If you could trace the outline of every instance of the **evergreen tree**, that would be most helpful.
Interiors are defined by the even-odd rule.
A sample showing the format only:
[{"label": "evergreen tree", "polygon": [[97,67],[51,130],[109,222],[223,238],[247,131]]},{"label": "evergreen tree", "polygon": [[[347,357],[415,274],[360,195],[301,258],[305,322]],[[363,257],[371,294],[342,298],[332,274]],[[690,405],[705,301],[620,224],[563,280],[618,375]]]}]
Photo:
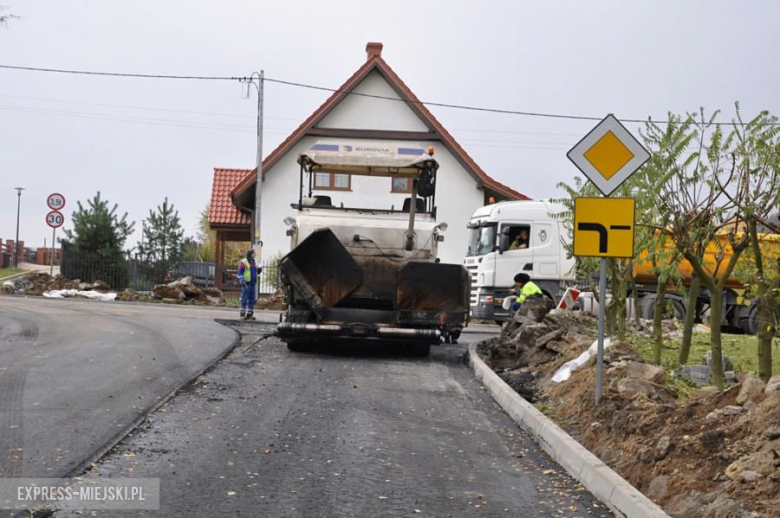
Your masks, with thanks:
[{"label": "evergreen tree", "polygon": [[202,260],[200,256],[200,244],[192,237],[186,237],[182,242],[182,260],[186,261],[195,262],[201,262]]},{"label": "evergreen tree", "polygon": [[66,238],[62,240],[63,258],[61,271],[64,276],[89,282],[100,280],[107,282],[114,289],[124,289],[128,281],[128,266],[122,251],[124,243],[133,230],[135,224],[127,221],[127,212],[120,217],[117,214],[117,205],[109,206],[108,200],[102,199],[98,191],[94,198],[87,201],[87,208],[78,201],[78,209],[72,213],[72,229],[64,231]]},{"label": "evergreen tree", "polygon": [[134,222],[127,222],[127,212],[120,218],[117,214],[117,203],[110,208],[108,200],[102,199],[99,190],[94,198],[88,201],[86,209],[79,200],[77,210],[72,213],[73,229],[64,231],[69,246],[82,253],[103,258],[113,257],[120,253],[127,238],[132,232],[134,228]]},{"label": "evergreen tree", "polygon": [[142,243],[138,247],[139,254],[155,279],[162,280],[170,269],[182,260],[182,247],[184,231],[181,227],[178,213],[173,205],[168,203],[167,196],[162,205],[159,205],[155,211],[150,210],[149,216],[145,221]]}]

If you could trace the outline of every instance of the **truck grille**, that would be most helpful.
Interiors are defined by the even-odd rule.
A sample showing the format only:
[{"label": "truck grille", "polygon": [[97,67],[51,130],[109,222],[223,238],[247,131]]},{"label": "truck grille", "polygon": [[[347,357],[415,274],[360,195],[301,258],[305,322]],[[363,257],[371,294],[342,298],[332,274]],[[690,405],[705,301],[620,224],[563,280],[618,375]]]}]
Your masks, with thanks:
[{"label": "truck grille", "polygon": [[476,306],[478,301],[477,284],[477,265],[467,265],[466,267],[470,275],[471,283],[470,302],[471,306]]}]

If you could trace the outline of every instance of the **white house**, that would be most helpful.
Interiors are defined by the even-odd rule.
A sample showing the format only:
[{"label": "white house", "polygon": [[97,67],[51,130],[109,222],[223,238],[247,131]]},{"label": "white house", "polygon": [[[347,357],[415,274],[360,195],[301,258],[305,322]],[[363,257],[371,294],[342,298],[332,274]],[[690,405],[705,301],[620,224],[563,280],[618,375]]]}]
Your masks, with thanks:
[{"label": "white house", "polygon": [[[467,248],[467,223],[475,209],[493,201],[529,199],[522,194],[494,180],[483,171],[400,79],[381,56],[382,43],[369,43],[366,48],[367,60],[350,78],[263,161],[263,177],[261,227],[264,259],[289,251],[290,242],[283,219],[296,214],[290,205],[298,201],[300,167],[296,161],[300,153],[319,140],[353,143],[392,142],[426,148],[433,145],[439,166],[436,190],[437,221],[449,223],[438,253],[443,262],[461,263]],[[218,269],[224,257],[224,241],[248,241],[253,234],[251,212],[255,204],[256,173],[251,170],[215,170],[209,223],[218,234]],[[400,209],[412,186],[404,179],[359,177],[319,172],[314,179],[314,194],[329,195],[334,205]],[[383,98],[353,94],[367,94]]]}]

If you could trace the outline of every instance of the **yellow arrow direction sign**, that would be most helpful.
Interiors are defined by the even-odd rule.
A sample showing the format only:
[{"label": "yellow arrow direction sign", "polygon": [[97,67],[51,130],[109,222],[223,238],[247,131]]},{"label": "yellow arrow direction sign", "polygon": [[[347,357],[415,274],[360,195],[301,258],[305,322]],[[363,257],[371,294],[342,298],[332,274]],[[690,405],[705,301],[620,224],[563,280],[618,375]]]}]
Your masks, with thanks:
[{"label": "yellow arrow direction sign", "polygon": [[574,255],[582,257],[612,257],[623,258],[634,257],[635,212],[635,200],[631,198],[575,198],[574,209]]}]

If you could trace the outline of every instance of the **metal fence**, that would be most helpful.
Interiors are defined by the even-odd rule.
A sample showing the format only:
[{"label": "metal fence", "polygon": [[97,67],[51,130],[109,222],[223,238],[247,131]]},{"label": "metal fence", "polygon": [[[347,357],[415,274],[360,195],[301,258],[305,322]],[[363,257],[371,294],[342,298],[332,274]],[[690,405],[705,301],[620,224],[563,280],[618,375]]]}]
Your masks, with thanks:
[{"label": "metal fence", "polygon": [[[61,274],[72,280],[78,279],[84,282],[105,281],[113,290],[120,291],[128,288],[138,291],[151,291],[156,284],[170,282],[181,277],[191,277],[195,285],[201,287],[214,287],[216,283],[216,269],[214,263],[202,262],[181,262],[164,271],[157,270],[140,259],[138,254],[123,253],[108,257],[82,253],[77,251],[64,249],[61,267]],[[259,276],[259,290],[261,294],[274,294],[281,286],[278,265],[275,261],[262,263],[262,270]],[[222,290],[228,296],[241,293],[236,269],[222,269]]]},{"label": "metal fence", "polygon": [[72,280],[78,279],[84,282],[104,281],[114,290],[121,291],[128,288],[138,291],[147,291],[152,289],[155,284],[165,282],[165,273],[157,274],[134,255],[129,253],[122,253],[109,256],[82,253],[77,251],[64,249],[60,271],[62,275]]}]

